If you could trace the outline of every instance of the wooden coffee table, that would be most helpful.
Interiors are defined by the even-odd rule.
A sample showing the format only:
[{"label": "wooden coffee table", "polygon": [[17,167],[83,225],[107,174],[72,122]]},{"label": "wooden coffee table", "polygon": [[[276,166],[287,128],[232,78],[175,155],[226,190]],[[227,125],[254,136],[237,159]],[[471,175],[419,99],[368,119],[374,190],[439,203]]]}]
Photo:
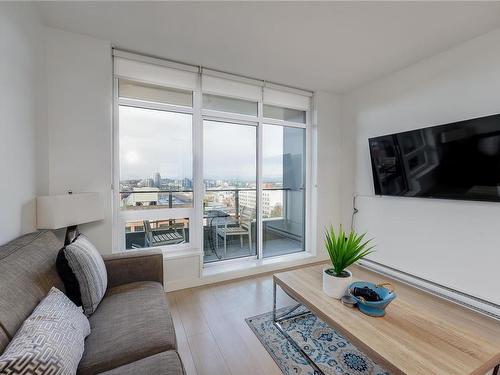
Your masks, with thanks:
[{"label": "wooden coffee table", "polygon": [[[274,300],[273,309],[274,324],[296,348],[302,352],[314,368],[322,375],[321,369],[310,359],[281,327],[281,322],[289,318],[298,305],[287,310],[287,317],[282,313],[278,317],[276,307],[276,290],[277,286],[299,303],[305,306],[313,313],[345,337],[360,350],[393,374],[429,375],[430,374],[449,375],[472,374],[482,375],[495,368],[493,373],[497,375],[500,362],[500,321],[486,316],[404,284],[359,267],[350,267],[355,279],[376,282],[391,282],[395,287],[398,297],[388,306],[385,317],[377,318],[364,315],[358,309],[345,306],[339,301],[328,297],[322,290],[322,265],[274,274],[273,279]],[[308,314],[302,312],[293,316]]]}]

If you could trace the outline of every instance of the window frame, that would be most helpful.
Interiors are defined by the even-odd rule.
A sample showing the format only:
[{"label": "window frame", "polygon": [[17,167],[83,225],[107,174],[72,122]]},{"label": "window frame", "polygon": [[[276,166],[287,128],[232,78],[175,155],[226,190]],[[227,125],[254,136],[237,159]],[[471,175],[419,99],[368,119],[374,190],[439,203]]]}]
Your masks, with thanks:
[{"label": "window frame", "polygon": [[[204,128],[204,121],[223,123],[230,126],[247,126],[254,127],[256,132],[256,187],[255,191],[256,195],[256,226],[257,230],[256,237],[256,254],[251,254],[247,256],[226,259],[205,263],[203,257],[204,245],[204,238],[202,235],[200,247],[202,251],[201,262],[201,267],[208,267],[223,263],[229,263],[244,260],[249,260],[262,259],[262,255],[260,242],[261,234],[260,228],[262,224],[258,217],[260,211],[259,188],[259,134],[260,130],[257,118],[258,117],[231,113],[209,110],[202,110],[202,113],[206,113],[206,115],[202,115],[201,123]],[[203,206],[203,199],[206,192],[204,181],[204,175],[202,175],[203,190],[202,201]],[[203,168],[204,156],[204,148],[202,154],[201,153],[202,166]],[[203,230],[203,211],[202,213],[202,232]],[[218,116],[213,116],[215,112]],[[251,121],[247,118],[252,117]]]},{"label": "window frame", "polygon": [[[269,118],[264,118],[261,128],[262,133],[265,126],[279,126],[283,128],[291,128],[304,129],[304,153],[305,158],[303,167],[304,191],[304,220],[303,227],[304,233],[303,250],[297,252],[293,252],[281,255],[264,256],[264,240],[261,241],[261,259],[270,259],[290,255],[309,251],[308,250],[308,241],[310,236],[307,233],[309,220],[308,213],[308,209],[310,202],[308,202],[308,196],[310,188],[308,184],[308,172],[309,168],[307,164],[308,162],[308,128],[302,123],[297,123],[280,120],[275,120],[281,123],[270,123]],[[307,119],[307,110],[306,112],[306,121]],[[260,223],[263,227],[263,222]],[[263,171],[263,164],[261,169]]]},{"label": "window frame", "polygon": [[[312,230],[315,221],[312,216],[313,188],[313,133],[314,93],[308,97],[309,108],[305,109],[306,115],[306,123],[299,123],[263,117],[264,95],[265,83],[261,82],[261,94],[257,104],[257,116],[247,115],[208,109],[202,109],[203,93],[214,94],[212,91],[202,91],[202,69],[198,68],[196,87],[192,90],[193,96],[193,107],[188,107],[159,103],[148,102],[136,99],[118,98],[118,82],[120,78],[147,84],[159,84],[134,78],[118,77],[113,73],[113,122],[112,135],[113,159],[112,163],[113,179],[111,184],[113,199],[113,218],[112,223],[113,231],[112,252],[130,251],[125,249],[125,222],[145,218],[145,220],[189,218],[189,242],[177,245],[162,246],[144,249],[153,249],[168,253],[173,252],[195,251],[200,254],[200,272],[204,268],[221,264],[256,258],[260,260],[273,258],[263,256],[262,195],[263,191],[262,182],[262,169],[263,163],[262,136],[264,124],[301,128],[305,129],[305,225],[304,242],[305,251],[300,251],[316,256],[315,241],[315,234]],[[203,199],[205,192],[203,166],[203,124],[205,120],[235,123],[242,125],[251,125],[256,127],[257,137],[257,185],[256,192],[257,216],[257,255],[241,258],[223,260],[205,264],[203,260]],[[190,114],[192,115],[192,147],[193,207],[187,208],[163,208],[144,210],[121,210],[119,188],[120,184],[119,135],[119,105],[124,105],[148,109]],[[237,99],[243,99],[236,95],[216,93],[217,95]],[[293,254],[282,255],[286,257]]]},{"label": "window frame", "polygon": [[[202,254],[200,262],[200,267],[205,268],[238,261],[257,259],[261,260],[277,258],[281,256],[270,256],[264,258],[263,249],[263,226],[262,203],[263,189],[262,184],[263,178],[262,173],[263,159],[262,134],[264,125],[276,125],[285,127],[300,128],[305,129],[305,193],[304,208],[305,214],[304,237],[304,251],[283,255],[282,256],[287,256],[303,252],[315,254],[315,249],[312,248],[311,223],[311,219],[312,185],[311,181],[312,175],[311,171],[312,167],[312,133],[311,118],[313,98],[309,98],[310,106],[309,110],[305,110],[306,116],[306,123],[300,123],[264,117],[263,110],[264,104],[264,90],[262,87],[261,96],[258,102],[257,116],[253,116],[228,112],[205,109],[201,108],[201,125],[206,120],[244,125],[256,126],[257,134],[257,187],[256,191],[257,219],[257,235],[256,239],[257,255],[253,255],[232,259],[221,260],[216,262],[204,263]],[[204,246],[202,236],[200,248],[203,253]],[[240,99],[240,97],[228,94],[224,96]],[[203,152],[200,157],[203,158]]]},{"label": "window frame", "polygon": [[[194,157],[192,164],[193,194],[193,207],[169,208],[159,208],[139,210],[122,210],[120,206],[120,142],[119,109],[122,106],[151,110],[186,114],[190,114],[192,119],[191,124],[191,151],[193,156],[195,151],[194,140],[195,127],[194,90],[193,93],[193,107],[175,105],[163,103],[145,101],[140,99],[120,98],[118,87],[120,78],[114,77],[113,85],[114,89],[113,95],[114,99],[113,111],[114,115],[113,144],[113,185],[114,197],[113,252],[130,251],[132,249],[126,249],[125,233],[125,227],[126,223],[131,221],[181,219],[187,218],[189,222],[188,230],[190,231],[189,241],[181,244],[159,246],[146,248],[142,249],[154,249],[164,251],[175,251],[193,249],[193,237],[191,233],[192,223],[196,220],[195,209],[195,189],[194,184],[195,174]],[[134,81],[140,83],[146,83],[135,79],[129,81]],[[196,240],[196,234],[192,233],[193,234]]]},{"label": "window frame", "polygon": [[[293,126],[298,125],[306,125],[307,123],[307,110],[300,109],[289,107],[283,107],[281,106],[264,103],[263,107],[267,105],[268,106],[277,107],[285,109],[301,111],[305,113],[306,116],[305,123],[301,122],[297,122],[285,120],[278,119],[270,117],[263,116],[269,124],[274,125],[269,122],[270,121],[271,121],[283,123],[294,124]],[[264,107],[263,110],[264,112]],[[298,127],[300,126],[295,126]]]},{"label": "window frame", "polygon": [[[227,111],[214,109],[204,108],[202,102],[202,111],[205,111],[209,113],[224,114],[224,116],[231,115],[239,116],[247,118],[251,118],[255,119],[258,115],[245,114],[237,112],[233,112],[228,110]],[[221,98],[233,99],[234,100],[245,101],[249,103],[253,103],[257,105],[256,110],[258,113],[258,101],[254,101],[247,99],[242,98],[234,95],[229,95],[213,94],[206,91],[202,91],[202,101],[204,100],[204,96],[207,95],[213,96]]]}]

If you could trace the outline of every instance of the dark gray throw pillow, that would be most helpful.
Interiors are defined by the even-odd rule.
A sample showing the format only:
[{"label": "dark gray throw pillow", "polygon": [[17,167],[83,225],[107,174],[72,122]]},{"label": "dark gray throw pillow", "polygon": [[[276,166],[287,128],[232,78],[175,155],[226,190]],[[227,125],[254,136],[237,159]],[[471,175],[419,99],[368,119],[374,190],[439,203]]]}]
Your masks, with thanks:
[{"label": "dark gray throw pillow", "polygon": [[80,234],[76,240],[67,246],[64,251],[65,257],[78,282],[83,309],[85,314],[89,316],[95,312],[105,293],[107,288],[107,271],[102,257],[96,248],[88,239],[85,235]]},{"label": "dark gray throw pillow", "polygon": [[78,282],[75,275],[69,265],[65,255],[65,247],[58,252],[56,260],[56,267],[59,275],[63,281],[65,287],[65,291],[68,298],[74,303],[78,306],[82,306],[81,295]]},{"label": "dark gray throw pillow", "polygon": [[83,313],[82,309],[69,300],[64,293],[53,287],[32,313],[24,322],[0,358],[0,374],[19,375],[33,374],[42,375],[75,375],[84,350],[84,340],[90,333],[90,328],[88,320]]}]

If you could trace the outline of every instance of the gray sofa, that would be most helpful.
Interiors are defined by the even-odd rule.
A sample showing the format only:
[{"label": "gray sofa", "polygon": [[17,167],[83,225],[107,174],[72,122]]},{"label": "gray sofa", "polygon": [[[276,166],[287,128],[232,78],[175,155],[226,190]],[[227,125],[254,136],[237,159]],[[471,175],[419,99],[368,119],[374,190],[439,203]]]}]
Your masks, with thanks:
[{"label": "gray sofa", "polygon": [[[161,253],[149,252],[135,252],[104,258],[108,274],[108,289],[96,312],[89,318],[91,333],[85,341],[85,349],[77,374],[86,375],[92,374],[121,375],[135,374],[148,375],[183,375],[184,371],[178,352],[174,328],[163,288],[163,261]],[[0,247],[0,353],[2,353],[23,322],[31,313],[35,307],[45,296],[53,285],[64,292],[64,285],[57,272],[55,264],[57,253],[63,245],[62,236],[51,231],[41,231],[22,236],[7,244]]]}]

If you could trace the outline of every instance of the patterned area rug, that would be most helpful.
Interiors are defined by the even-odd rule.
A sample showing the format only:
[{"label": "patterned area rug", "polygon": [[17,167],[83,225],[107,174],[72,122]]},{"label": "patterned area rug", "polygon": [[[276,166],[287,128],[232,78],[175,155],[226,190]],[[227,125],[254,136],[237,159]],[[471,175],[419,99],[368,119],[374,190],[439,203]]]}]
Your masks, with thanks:
[{"label": "patterned area rug", "polygon": [[[389,375],[386,371],[361,352],[346,339],[313,314],[310,314],[286,320],[281,323],[283,328],[326,375]],[[247,323],[273,358],[285,375],[316,375],[317,373],[298,350],[294,348],[272,322],[272,312],[245,319]],[[278,316],[286,312],[288,308],[278,310]],[[305,311],[305,307],[301,307],[293,313]]]}]

